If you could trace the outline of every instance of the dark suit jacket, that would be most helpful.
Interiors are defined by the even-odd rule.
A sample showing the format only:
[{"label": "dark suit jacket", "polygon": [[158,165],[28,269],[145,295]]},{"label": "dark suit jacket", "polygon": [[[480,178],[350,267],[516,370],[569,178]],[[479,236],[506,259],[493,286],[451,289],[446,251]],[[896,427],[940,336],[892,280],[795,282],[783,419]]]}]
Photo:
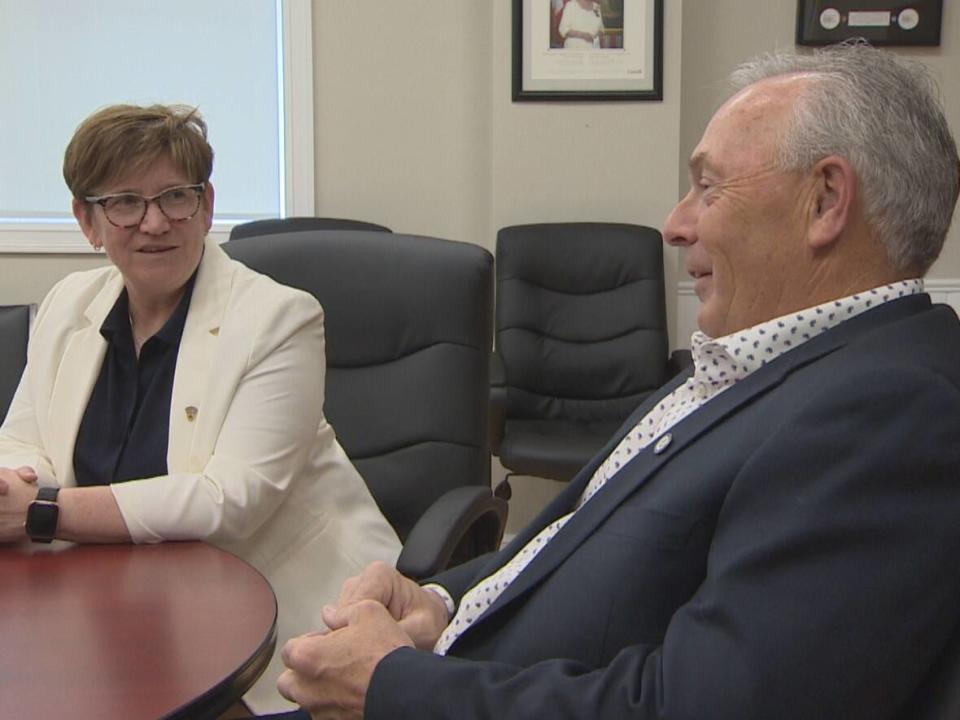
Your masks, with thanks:
[{"label": "dark suit jacket", "polygon": [[[447,659],[411,649],[398,649],[379,662],[367,695],[366,718],[662,718],[700,720],[879,719],[900,717],[957,624],[960,610],[960,325],[954,312],[922,295],[886,304],[844,323],[780,357],[714,399],[672,429],[670,445],[658,455],[650,445],[589,501],[478,621],[453,646]],[[640,407],[600,454],[542,514],[501,553],[456,568],[437,578],[456,598],[504,562],[549,522],[568,511],[599,464],[624,434],[672,385]]]}]

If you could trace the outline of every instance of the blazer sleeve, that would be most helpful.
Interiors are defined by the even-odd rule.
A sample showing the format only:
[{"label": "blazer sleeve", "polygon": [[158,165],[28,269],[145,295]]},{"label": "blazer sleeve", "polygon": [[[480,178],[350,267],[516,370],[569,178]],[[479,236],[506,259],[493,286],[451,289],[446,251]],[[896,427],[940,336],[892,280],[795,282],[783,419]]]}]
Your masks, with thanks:
[{"label": "blazer sleeve", "polygon": [[[779,422],[755,428],[762,438],[734,479],[717,520],[702,586],[672,617],[661,644],[625,646],[605,667],[591,667],[579,659],[546,659],[526,667],[438,656],[406,648],[395,650],[378,664],[366,697],[366,719],[412,717],[520,720],[548,717],[710,720],[873,720],[896,716],[955,628],[960,579],[955,567],[960,545],[957,469],[960,465],[960,391],[941,377],[923,369],[860,368],[855,372],[827,379],[808,396],[791,398],[797,407]],[[507,621],[492,617],[492,632],[516,638]],[[591,623],[591,608],[583,608],[583,623]],[[851,382],[869,392],[851,392]]]},{"label": "blazer sleeve", "polygon": [[116,484],[110,486],[135,543],[196,539],[231,542],[248,538],[269,518],[291,490],[310,455],[321,444],[335,445],[333,433],[323,416],[325,364],[323,318],[319,303],[304,293],[288,291],[281,301],[260,297],[257,303],[267,311],[246,307],[233,308],[235,315],[248,315],[249,348],[242,358],[228,358],[220,352],[217,360],[240,365],[239,377],[233,380],[228,369],[210,371],[210,382],[233,386],[232,395],[217,400],[228,406],[213,443],[213,453],[197,472],[175,472],[170,475]]}]

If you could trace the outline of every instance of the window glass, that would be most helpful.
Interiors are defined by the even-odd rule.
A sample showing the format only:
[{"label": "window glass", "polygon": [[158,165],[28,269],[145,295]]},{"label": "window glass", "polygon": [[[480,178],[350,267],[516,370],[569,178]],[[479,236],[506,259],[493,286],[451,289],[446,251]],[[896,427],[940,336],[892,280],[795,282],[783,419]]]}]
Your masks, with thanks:
[{"label": "window glass", "polygon": [[182,103],[197,106],[207,122],[215,157],[213,178],[218,218],[247,218],[283,215],[283,150],[282,53],[278,47],[280,2],[276,0],[105,0],[82,2],[71,0],[0,0],[0,94],[4,106],[0,122],[0,222],[72,221],[69,193],[60,174],[64,149],[79,122],[96,109],[112,103]]}]

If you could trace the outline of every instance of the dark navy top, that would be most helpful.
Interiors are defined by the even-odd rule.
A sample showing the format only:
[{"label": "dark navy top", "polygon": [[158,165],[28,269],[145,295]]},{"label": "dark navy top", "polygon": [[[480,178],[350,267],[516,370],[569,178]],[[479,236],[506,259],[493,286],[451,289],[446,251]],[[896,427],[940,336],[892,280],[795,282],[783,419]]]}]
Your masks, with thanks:
[{"label": "dark navy top", "polygon": [[178,306],[162,328],[144,343],[137,358],[130,321],[128,295],[125,288],[100,327],[100,332],[108,344],[102,367],[79,428],[74,451],[74,470],[78,486],[102,485],[167,474],[167,455],[170,406],[178,351],[191,299],[196,273],[194,273]]}]

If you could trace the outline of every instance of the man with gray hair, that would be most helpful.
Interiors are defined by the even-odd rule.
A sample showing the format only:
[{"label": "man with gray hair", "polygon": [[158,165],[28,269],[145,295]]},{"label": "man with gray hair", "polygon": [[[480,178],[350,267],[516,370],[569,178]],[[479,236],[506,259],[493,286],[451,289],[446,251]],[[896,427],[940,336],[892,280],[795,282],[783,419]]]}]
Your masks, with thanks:
[{"label": "man with gray hair", "polygon": [[713,116],[690,160],[691,189],[665,221],[665,242],[680,247],[701,303],[692,346],[695,368],[643,404],[561,495],[501,552],[454,568],[422,588],[381,563],[346,583],[338,604],[323,611],[331,632],[293,639],[282,650],[287,667],[278,688],[317,718],[669,718],[673,720],[876,720],[911,717],[926,700],[925,683],[960,619],[960,323],[951,308],[932,304],[921,281],[943,245],[960,188],[958,152],[925,71],[888,53],[855,42],[806,55],[776,54],[743,65],[734,76],[740,88]]}]

